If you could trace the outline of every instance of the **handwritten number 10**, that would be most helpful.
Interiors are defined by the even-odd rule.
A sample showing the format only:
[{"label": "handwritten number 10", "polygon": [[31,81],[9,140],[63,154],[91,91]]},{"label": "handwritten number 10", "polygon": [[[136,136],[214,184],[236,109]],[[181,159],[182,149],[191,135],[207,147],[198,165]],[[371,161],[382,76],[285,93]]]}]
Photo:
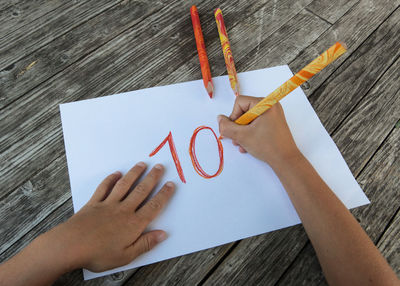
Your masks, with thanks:
[{"label": "handwritten number 10", "polygon": [[[189,146],[189,154],[194,168],[197,173],[204,178],[208,179],[213,178],[217,176],[222,172],[224,160],[223,159],[223,148],[220,138],[219,140],[212,128],[205,126],[201,126],[196,128],[191,138]],[[195,145],[197,134],[204,129],[209,129],[213,134],[216,140],[218,145],[219,159],[219,167],[215,174],[211,175],[208,174],[203,170],[198,161],[195,152]],[[160,145],[153,150],[149,155],[151,157],[158,153],[159,150],[168,142],[171,154],[179,176],[182,182],[186,184],[186,182],[177,152],[175,146],[171,132],[169,132],[168,136],[162,141]]]}]

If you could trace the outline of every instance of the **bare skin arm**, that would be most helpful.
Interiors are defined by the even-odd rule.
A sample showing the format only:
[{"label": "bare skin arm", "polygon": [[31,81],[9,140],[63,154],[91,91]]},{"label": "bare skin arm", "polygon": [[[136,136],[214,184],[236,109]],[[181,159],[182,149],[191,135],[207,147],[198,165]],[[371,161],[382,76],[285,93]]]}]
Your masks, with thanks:
[{"label": "bare skin arm", "polygon": [[330,285],[399,285],[400,283],[396,275],[370,239],[352,215],[325,183],[307,160],[298,149],[287,125],[282,107],[278,103],[247,126],[236,125],[233,121],[257,103],[261,99],[252,97],[238,96],[231,117],[219,116],[220,133],[225,137],[231,138],[242,153],[247,152],[269,164],[276,173],[288,194],[300,218],[316,252],[326,278]]},{"label": "bare skin arm", "polygon": [[172,182],[167,182],[154,197],[141,207],[141,204],[147,197],[163,175],[164,169],[162,165],[156,165],[142,181],[130,192],[131,187],[145,171],[146,167],[145,163],[139,163],[123,176],[118,172],[110,175],[100,184],[90,200],[83,208],[66,222],[41,235],[23,250],[11,259],[0,265],[0,285],[51,285],[60,275],[79,268],[85,268],[95,272],[100,272],[127,264],[143,253],[148,251],[166,238],[166,233],[160,229],[144,233],[147,226],[161,211],[172,196],[175,188]]}]

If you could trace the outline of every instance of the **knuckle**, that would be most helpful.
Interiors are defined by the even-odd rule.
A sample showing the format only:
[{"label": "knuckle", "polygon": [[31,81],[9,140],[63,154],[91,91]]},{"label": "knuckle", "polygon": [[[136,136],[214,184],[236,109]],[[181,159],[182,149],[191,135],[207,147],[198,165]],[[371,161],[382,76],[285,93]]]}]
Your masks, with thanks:
[{"label": "knuckle", "polygon": [[151,250],[152,246],[151,240],[149,236],[148,236],[144,238],[143,241],[143,248],[144,252],[146,252],[150,250]]},{"label": "knuckle", "polygon": [[150,209],[155,210],[157,210],[161,209],[162,205],[160,201],[157,199],[151,199],[148,203],[148,204],[150,208]]},{"label": "knuckle", "polygon": [[118,188],[125,189],[129,189],[130,187],[130,185],[126,180],[122,179],[118,181],[116,185]]},{"label": "knuckle", "polygon": [[151,221],[148,217],[144,215],[139,212],[137,212],[135,216],[135,217],[134,221],[133,219],[134,225],[141,226],[147,226]]},{"label": "knuckle", "polygon": [[139,194],[144,194],[142,195],[146,194],[146,189],[143,183],[139,183],[135,188],[134,191]]}]

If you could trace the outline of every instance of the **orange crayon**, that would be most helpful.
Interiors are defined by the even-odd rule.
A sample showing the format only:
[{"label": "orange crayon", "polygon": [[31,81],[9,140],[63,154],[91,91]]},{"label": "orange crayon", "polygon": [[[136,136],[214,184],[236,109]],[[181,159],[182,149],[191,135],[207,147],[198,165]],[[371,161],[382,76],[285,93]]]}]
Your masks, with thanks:
[{"label": "orange crayon", "polygon": [[251,122],[270,108],[276,103],[292,91],[305,82],[346,52],[346,47],[344,43],[337,42],[327,50],[292,77],[271,93],[263,99],[253,107],[241,116],[235,121],[238,124],[245,125]]},{"label": "orange crayon", "polygon": [[226,29],[223,18],[221,9],[217,8],[214,12],[215,17],[219,34],[219,36],[223,52],[227,70],[230,83],[232,89],[235,95],[239,95],[239,84],[235,67],[232,53]]},{"label": "orange crayon", "polygon": [[200,63],[204,86],[211,99],[212,98],[214,89],[209,64],[205,47],[205,45],[199,17],[197,8],[193,5],[190,9],[191,18],[195,37],[198,54]]}]

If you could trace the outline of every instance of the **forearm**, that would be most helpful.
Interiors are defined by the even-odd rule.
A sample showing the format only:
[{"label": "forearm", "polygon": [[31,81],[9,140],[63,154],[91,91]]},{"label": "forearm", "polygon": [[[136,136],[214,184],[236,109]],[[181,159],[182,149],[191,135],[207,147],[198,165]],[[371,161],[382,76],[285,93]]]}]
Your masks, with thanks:
[{"label": "forearm", "polygon": [[292,202],[314,247],[328,282],[332,285],[398,285],[397,277],[353,216],[319,176],[304,156],[299,152],[297,156],[284,160],[272,166],[280,179]]},{"label": "forearm", "polygon": [[0,285],[50,285],[61,275],[71,270],[68,264],[61,252],[60,246],[56,245],[57,241],[49,238],[55,233],[50,232],[36,238],[35,240],[19,253],[1,265],[0,266]]}]

